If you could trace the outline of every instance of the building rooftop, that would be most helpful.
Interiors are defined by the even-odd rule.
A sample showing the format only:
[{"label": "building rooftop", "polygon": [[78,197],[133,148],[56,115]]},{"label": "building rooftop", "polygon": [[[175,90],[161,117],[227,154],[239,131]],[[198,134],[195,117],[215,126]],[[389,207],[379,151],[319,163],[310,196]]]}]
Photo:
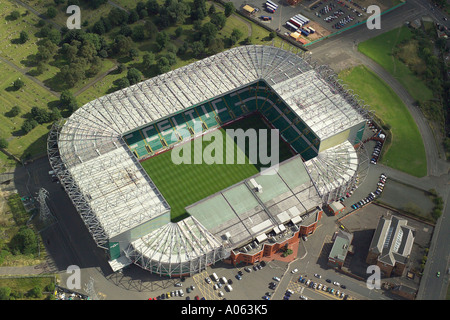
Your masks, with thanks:
[{"label": "building rooftop", "polygon": [[394,266],[396,262],[405,263],[409,257],[414,242],[415,234],[415,229],[407,225],[407,220],[399,218],[395,216],[390,215],[388,216],[381,216],[370,245],[369,250],[374,253],[379,254],[378,260],[389,265]]}]

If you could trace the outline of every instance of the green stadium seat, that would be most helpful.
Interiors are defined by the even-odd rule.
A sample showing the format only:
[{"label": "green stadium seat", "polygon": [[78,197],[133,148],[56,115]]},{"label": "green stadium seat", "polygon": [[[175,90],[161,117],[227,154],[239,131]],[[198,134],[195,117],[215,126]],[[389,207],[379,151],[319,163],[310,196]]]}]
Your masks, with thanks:
[{"label": "green stadium seat", "polygon": [[222,98],[229,110],[231,110],[235,117],[239,117],[245,114],[243,110],[240,106],[240,101],[238,96],[236,95],[232,97],[229,95],[227,95],[223,97]]},{"label": "green stadium seat", "polygon": [[163,148],[164,147],[161,141],[162,138],[157,131],[154,126],[155,125],[152,125],[145,128],[141,129],[142,133],[145,138],[146,142],[150,147],[153,152],[155,152]]},{"label": "green stadium seat", "polygon": [[203,106],[196,107],[197,112],[200,116],[201,120],[205,123],[208,129],[219,125],[215,117],[215,115],[212,109],[208,109],[209,105],[201,105]]},{"label": "green stadium seat", "polygon": [[160,132],[160,136],[163,138],[167,145],[168,146],[178,142],[179,140],[175,130],[174,129],[169,119],[166,119],[159,122],[155,125],[159,132]]},{"label": "green stadium seat", "polygon": [[171,117],[170,120],[174,128],[178,134],[182,139],[190,138],[192,136],[191,135],[188,130],[188,127],[186,123],[186,120],[181,112]]},{"label": "green stadium seat", "polygon": [[226,105],[222,99],[217,99],[215,100],[210,102],[211,105],[214,109],[215,114],[218,116],[222,124],[226,123],[232,120],[233,120]]}]

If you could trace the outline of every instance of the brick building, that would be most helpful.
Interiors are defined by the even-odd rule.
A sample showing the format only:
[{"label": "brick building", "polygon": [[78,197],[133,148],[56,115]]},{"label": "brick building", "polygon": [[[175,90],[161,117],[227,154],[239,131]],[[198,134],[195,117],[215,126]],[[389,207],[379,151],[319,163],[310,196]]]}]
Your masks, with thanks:
[{"label": "brick building", "polygon": [[396,216],[389,215],[387,216],[382,216],[380,219],[371,242],[366,260],[367,263],[371,265],[376,265],[380,267],[382,274],[386,277],[390,277],[394,275],[401,276],[405,270],[407,263],[409,259],[415,236],[415,230],[407,225],[407,220],[396,217]]}]

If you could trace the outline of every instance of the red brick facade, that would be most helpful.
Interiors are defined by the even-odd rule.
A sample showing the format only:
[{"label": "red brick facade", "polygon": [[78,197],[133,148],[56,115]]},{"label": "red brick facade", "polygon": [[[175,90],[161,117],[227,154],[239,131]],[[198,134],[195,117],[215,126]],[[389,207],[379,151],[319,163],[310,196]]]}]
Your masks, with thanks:
[{"label": "red brick facade", "polygon": [[315,231],[318,222],[322,216],[323,211],[318,211],[316,217],[315,221],[309,225],[305,226],[301,225],[298,231],[294,233],[292,237],[282,242],[272,244],[267,242],[263,244],[262,249],[257,252],[252,254],[235,251],[231,251],[230,259],[224,260],[224,262],[236,265],[242,262],[245,264],[253,264],[263,260],[268,261],[273,260],[279,256],[281,251],[284,251],[284,249],[292,249],[296,255],[299,241],[302,236],[307,236],[311,234]]}]

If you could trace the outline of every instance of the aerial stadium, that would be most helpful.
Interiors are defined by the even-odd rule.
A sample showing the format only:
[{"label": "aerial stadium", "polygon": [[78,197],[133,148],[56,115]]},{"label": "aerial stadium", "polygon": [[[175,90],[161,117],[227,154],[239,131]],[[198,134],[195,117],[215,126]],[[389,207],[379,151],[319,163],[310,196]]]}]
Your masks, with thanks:
[{"label": "aerial stadium", "polygon": [[[321,207],[340,198],[364,179],[368,169],[368,159],[360,144],[369,112],[364,103],[347,90],[330,68],[312,63],[309,55],[298,49],[285,49],[272,46],[250,45],[231,49],[94,100],[81,107],[68,118],[54,125],[48,137],[48,157],[52,167],[97,245],[108,252],[110,265],[115,272],[131,262],[155,274],[172,277],[194,274],[219,261],[239,262],[238,256],[259,252],[258,258],[268,253],[267,248],[279,242],[282,234],[298,238],[301,229],[306,235],[314,231],[309,226],[320,217]],[[259,164],[248,161],[243,165],[222,166],[200,165],[173,165],[170,154],[181,146],[229,127],[238,128],[269,128],[277,130],[280,143],[280,164],[261,173]],[[224,134],[225,143],[234,144],[234,140]],[[247,153],[235,146],[236,153]]]}]

